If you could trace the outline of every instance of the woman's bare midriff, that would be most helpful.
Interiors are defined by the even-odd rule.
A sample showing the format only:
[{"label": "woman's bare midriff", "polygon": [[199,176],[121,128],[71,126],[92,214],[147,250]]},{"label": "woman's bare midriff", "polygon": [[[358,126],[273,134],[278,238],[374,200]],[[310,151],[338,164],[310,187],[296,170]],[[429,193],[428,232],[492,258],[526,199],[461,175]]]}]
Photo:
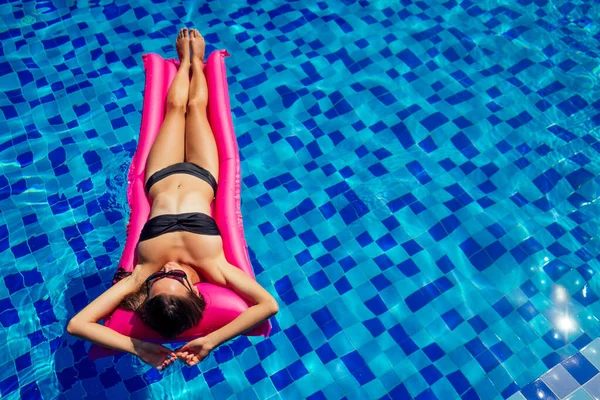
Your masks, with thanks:
[{"label": "woman's bare midriff", "polygon": [[[205,235],[182,231],[177,231],[164,234],[138,243],[138,268],[142,267],[147,270],[144,274],[149,275],[161,269],[167,262],[172,261],[187,267],[191,267],[198,275],[199,280],[225,286],[225,280],[219,268],[219,264],[226,261],[224,256],[222,238],[218,235]],[[152,186],[149,197],[153,199],[150,218],[165,214],[177,214],[193,212],[200,212],[210,215],[210,204],[213,198],[213,191],[210,185],[194,176],[183,174],[174,174],[163,179]]]}]

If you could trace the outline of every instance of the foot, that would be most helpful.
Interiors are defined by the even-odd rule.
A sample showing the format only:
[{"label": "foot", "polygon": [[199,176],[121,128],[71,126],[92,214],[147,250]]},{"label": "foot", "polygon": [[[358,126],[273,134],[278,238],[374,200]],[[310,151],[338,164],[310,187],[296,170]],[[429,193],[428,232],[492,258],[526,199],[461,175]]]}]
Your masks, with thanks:
[{"label": "foot", "polygon": [[197,29],[190,29],[190,40],[192,51],[192,61],[198,61],[203,64],[204,63],[205,49],[205,43],[204,39],[200,33]]},{"label": "foot", "polygon": [[187,28],[182,28],[179,32],[178,36],[176,40],[176,47],[179,59],[181,63],[190,63],[190,51],[189,49],[190,39]]}]

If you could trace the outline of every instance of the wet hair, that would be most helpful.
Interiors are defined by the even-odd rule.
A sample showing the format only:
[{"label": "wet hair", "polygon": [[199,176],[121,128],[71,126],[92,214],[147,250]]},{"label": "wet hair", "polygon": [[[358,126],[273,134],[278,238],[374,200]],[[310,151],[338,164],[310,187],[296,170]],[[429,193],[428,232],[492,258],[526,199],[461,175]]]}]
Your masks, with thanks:
[{"label": "wet hair", "polygon": [[148,299],[145,285],[143,285],[138,290],[127,295],[118,306],[123,309],[133,311],[138,315],[143,322],[163,336],[166,339],[172,339],[182,333],[186,330],[198,324],[204,313],[206,306],[206,302],[201,294],[197,295],[189,291],[183,296],[164,294],[158,294]]}]

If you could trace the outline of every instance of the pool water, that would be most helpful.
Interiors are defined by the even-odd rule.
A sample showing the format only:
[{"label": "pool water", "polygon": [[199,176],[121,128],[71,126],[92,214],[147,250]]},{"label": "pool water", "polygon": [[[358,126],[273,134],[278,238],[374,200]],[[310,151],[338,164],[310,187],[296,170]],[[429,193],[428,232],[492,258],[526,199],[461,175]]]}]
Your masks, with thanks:
[{"label": "pool water", "polygon": [[[134,2],[53,2],[43,0],[0,3],[0,267],[0,364],[1,398],[55,398],[376,399],[529,398],[553,387],[546,372],[564,368],[578,381],[570,393],[588,382],[597,345],[600,283],[597,200],[600,195],[599,5],[589,1],[337,1],[319,2],[247,1],[175,3],[158,0]],[[226,48],[231,105],[242,161],[242,210],[251,259],[259,281],[281,304],[269,338],[241,336],[216,348],[202,364],[189,368],[177,363],[162,375],[128,354],[92,362],[87,359],[88,344],[65,333],[68,320],[109,286],[127,236],[126,174],[138,141],[145,76],[140,55],[151,52],[175,58],[174,37],[182,25],[200,28],[209,51]]]}]

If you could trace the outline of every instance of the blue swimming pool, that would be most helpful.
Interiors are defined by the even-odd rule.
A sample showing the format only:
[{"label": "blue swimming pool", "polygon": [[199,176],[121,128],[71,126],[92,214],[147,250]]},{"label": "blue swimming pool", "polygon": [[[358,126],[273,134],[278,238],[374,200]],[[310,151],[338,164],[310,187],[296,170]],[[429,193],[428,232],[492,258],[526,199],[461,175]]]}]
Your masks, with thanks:
[{"label": "blue swimming pool", "polygon": [[[276,399],[438,399],[561,398],[600,391],[599,319],[600,263],[598,216],[600,131],[600,5],[589,1],[334,1],[320,2],[246,1],[177,3],[158,0],[134,2],[53,2],[37,1],[0,3],[0,265],[3,273],[0,288],[0,397],[9,399],[154,398]],[[145,78],[140,55],[151,51],[174,58],[173,38],[182,25],[199,27],[210,50],[225,48],[233,55],[227,59],[232,112],[242,160],[242,209],[247,239],[257,279],[281,304],[269,338],[240,337],[217,348],[201,365],[189,368],[180,363],[161,374],[128,355],[93,361],[86,359],[89,344],[66,334],[66,321],[109,286],[127,236],[126,174],[138,141]]]}]

